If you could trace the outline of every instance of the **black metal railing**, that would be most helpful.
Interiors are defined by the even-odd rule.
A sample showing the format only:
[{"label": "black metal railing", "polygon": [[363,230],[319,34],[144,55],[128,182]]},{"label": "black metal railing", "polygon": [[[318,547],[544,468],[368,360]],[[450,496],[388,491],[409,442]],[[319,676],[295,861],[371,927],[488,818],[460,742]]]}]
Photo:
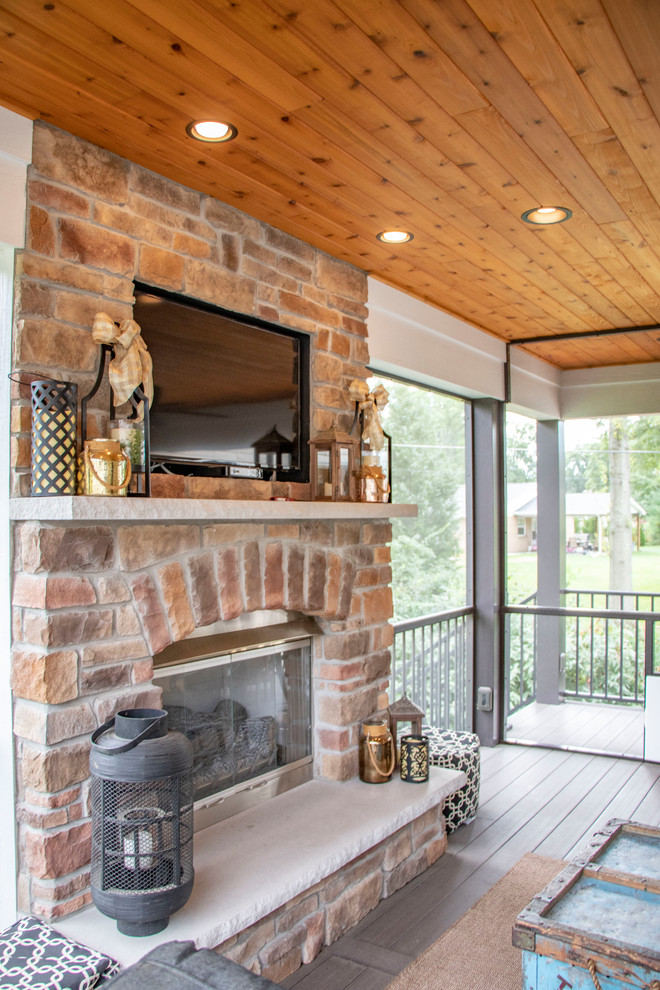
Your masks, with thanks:
[{"label": "black metal railing", "polygon": [[506,695],[509,715],[536,698],[538,616],[554,616],[565,625],[565,684],[562,691],[563,696],[580,700],[639,705],[643,704],[646,674],[660,673],[660,593],[627,593],[569,589],[561,591],[566,605],[559,607],[546,607],[529,604],[535,597],[504,607],[507,650],[508,689]]},{"label": "black metal railing", "polygon": [[392,701],[404,694],[424,711],[426,723],[445,729],[471,730],[472,726],[473,606],[465,607],[394,623],[394,642],[392,652]]}]

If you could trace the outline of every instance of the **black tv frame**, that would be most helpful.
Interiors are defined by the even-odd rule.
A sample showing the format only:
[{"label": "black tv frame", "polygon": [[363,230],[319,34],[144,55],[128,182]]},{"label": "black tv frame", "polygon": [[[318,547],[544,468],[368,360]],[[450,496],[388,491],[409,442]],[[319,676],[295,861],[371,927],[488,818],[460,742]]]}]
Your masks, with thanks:
[{"label": "black tv frame", "polygon": [[[310,404],[311,385],[310,336],[305,332],[267,321],[255,316],[234,311],[199,299],[134,280],[134,291],[157,296],[196,310],[200,310],[226,317],[243,324],[294,339],[299,343],[299,404],[300,426],[298,440],[299,452],[299,467],[295,469],[263,469],[263,477],[267,480],[296,483],[310,483],[310,457],[309,446],[311,413]],[[152,456],[150,464],[151,473],[158,472],[158,468],[166,466],[167,472],[193,477],[253,477],[244,466],[225,461],[174,458],[167,460],[160,457],[156,461]],[[157,381],[157,369],[154,369],[154,381]]]}]

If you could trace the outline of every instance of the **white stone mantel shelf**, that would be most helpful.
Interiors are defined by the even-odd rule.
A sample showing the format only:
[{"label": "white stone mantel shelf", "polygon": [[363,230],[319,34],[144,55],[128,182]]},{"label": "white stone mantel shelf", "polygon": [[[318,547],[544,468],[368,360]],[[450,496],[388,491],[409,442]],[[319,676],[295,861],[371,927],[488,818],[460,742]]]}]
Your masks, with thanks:
[{"label": "white stone mantel shelf", "polygon": [[291,501],[212,499],[159,498],[88,496],[37,496],[9,499],[9,518],[18,521],[34,520],[46,522],[99,522],[114,521],[137,522],[273,521],[346,520],[378,520],[399,517],[416,517],[418,511],[416,505],[366,502]]},{"label": "white stone mantel shelf", "polygon": [[156,935],[136,938],[119,934],[114,921],[103,916],[94,906],[51,924],[68,937],[108,954],[125,966],[132,964],[157,945],[172,940],[193,940],[198,947],[215,947],[318,883],[435,806],[466,783],[464,772],[431,766],[429,782],[409,785],[397,777],[382,785],[365,784],[357,778],[344,782],[316,779],[231,818],[196,833],[194,841],[195,882],[189,902],[171,918],[167,929]]}]

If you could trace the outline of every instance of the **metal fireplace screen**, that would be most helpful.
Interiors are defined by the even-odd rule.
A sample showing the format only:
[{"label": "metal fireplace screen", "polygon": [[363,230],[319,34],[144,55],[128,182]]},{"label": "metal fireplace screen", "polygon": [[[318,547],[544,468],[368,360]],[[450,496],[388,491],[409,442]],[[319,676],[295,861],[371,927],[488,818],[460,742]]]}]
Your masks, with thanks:
[{"label": "metal fireplace screen", "polygon": [[159,669],[154,680],[163,690],[162,707],[167,710],[169,728],[185,734],[192,743],[194,752],[193,773],[194,800],[199,801],[265,775],[275,774],[311,761],[311,641],[303,640],[249,651],[209,657]]}]

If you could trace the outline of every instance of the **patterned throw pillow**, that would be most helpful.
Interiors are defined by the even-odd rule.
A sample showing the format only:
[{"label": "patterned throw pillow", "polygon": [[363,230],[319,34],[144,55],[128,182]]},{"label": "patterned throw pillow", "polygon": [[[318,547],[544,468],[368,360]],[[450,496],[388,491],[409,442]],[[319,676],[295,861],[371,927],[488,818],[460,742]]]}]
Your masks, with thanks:
[{"label": "patterned throw pillow", "polygon": [[68,939],[43,923],[31,918],[23,918],[0,934],[0,990],[14,990],[19,987],[25,990],[92,990],[120,970],[120,966],[111,958]]}]

